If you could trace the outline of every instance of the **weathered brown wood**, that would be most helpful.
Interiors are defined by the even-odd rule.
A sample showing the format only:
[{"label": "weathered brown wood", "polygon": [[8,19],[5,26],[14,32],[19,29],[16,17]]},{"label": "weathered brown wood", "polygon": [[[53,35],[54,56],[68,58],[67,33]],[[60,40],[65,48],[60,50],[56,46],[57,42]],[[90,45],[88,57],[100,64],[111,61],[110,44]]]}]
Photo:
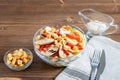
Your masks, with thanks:
[{"label": "weathered brown wood", "polygon": [[1,77],[0,80],[53,80],[55,78],[51,77]]},{"label": "weathered brown wood", "polygon": [[[0,63],[1,67],[0,65],[1,72],[5,72],[7,74],[1,74],[2,77],[7,76],[5,77],[9,76],[16,77],[14,76],[23,77],[21,76],[25,75],[25,77],[40,77],[41,76],[42,77],[46,77],[44,76],[48,77],[46,76],[51,77],[53,77],[58,74],[55,73],[61,72],[59,71],[63,69],[61,67],[61,69],[50,66],[49,65],[42,62],[37,63],[39,62],[34,63],[36,62],[34,62],[30,67],[23,71],[18,71],[20,72],[13,71],[9,69],[2,63]],[[30,74],[33,74],[31,76],[30,75]],[[31,73],[36,73],[34,74]],[[44,70],[43,68],[44,66]],[[11,75],[12,74],[14,75]]]},{"label": "weathered brown wood", "polygon": [[[120,27],[120,1],[118,0],[63,0],[63,3],[62,3],[58,0],[0,0],[0,80],[34,80],[52,80],[65,68],[56,68],[46,64],[36,55],[33,49],[32,41],[34,33],[42,26],[45,25],[58,24],[62,23],[61,24],[65,23],[66,24],[72,24],[78,26],[86,32],[87,30],[84,26],[81,20],[80,16],[78,16],[78,11],[83,9],[86,8],[92,8],[102,12],[106,13],[110,15],[115,19],[115,23],[117,23]],[[33,52],[34,56],[34,59],[32,64],[29,68],[24,71],[17,72],[13,71],[12,71],[6,67],[3,61],[3,58],[6,51],[12,48],[19,48],[21,47],[27,48],[29,49]],[[120,28],[118,28],[118,30],[115,34],[109,35],[107,37],[120,42]],[[69,17],[73,19],[73,22],[71,23],[67,22],[66,19],[69,18]]]},{"label": "weathered brown wood", "polygon": [[64,68],[56,68],[48,65],[42,62],[41,63],[39,62],[36,63],[33,63],[30,67],[23,71],[18,72],[12,71],[6,67],[3,63],[0,63],[1,66],[0,67],[1,71],[0,69],[0,73],[4,73],[5,74],[1,74],[1,79],[3,76],[3,78],[7,77],[11,77],[12,78],[17,77],[22,78],[23,77],[27,78],[28,76],[28,80],[30,78],[34,79],[39,78],[41,80],[42,79],[47,80],[45,79],[50,79],[50,80],[54,78],[54,76],[58,75],[55,73],[60,73],[60,71]]},{"label": "weathered brown wood", "polygon": [[64,5],[66,6],[62,7],[58,4],[59,5],[51,5],[53,6],[49,5],[46,7],[49,7],[45,10],[44,10],[46,6],[42,7],[43,6],[33,6],[29,5],[25,6],[21,6],[7,5],[0,5],[0,9],[1,13],[0,14],[2,15],[11,14],[9,15],[14,15],[19,14],[19,15],[23,14],[27,14],[25,15],[30,14],[36,15],[49,13],[50,14],[58,14],[62,13],[66,14],[65,10],[66,11],[69,11],[69,13],[75,13],[80,10],[84,8],[89,8],[98,9],[100,11],[105,12],[109,13],[108,12],[112,13],[116,11],[114,4],[112,5],[108,5],[100,6],[103,4],[99,5],[93,5],[95,4],[89,5],[90,4],[83,5],[79,5],[79,4],[74,6],[70,6],[74,4],[68,5]]},{"label": "weathered brown wood", "polygon": [[[6,1],[1,1],[0,4],[0,12],[1,10],[0,14],[4,15],[7,14],[15,14],[13,15],[18,14],[43,14],[48,13],[52,14],[56,13],[55,14],[63,13],[66,11],[64,10],[71,12],[69,13],[74,13],[84,8],[91,8],[98,9],[100,11],[105,12],[112,13],[116,12],[117,14],[116,10],[115,1],[111,0],[107,0],[103,1],[99,0],[95,1],[97,0],[80,0],[72,1],[74,0],[64,1],[65,4],[62,7],[60,1],[58,0],[50,0],[52,1],[44,0],[45,1],[37,0],[15,0],[17,1],[11,0],[4,0]],[[120,5],[118,2],[117,5]]]}]

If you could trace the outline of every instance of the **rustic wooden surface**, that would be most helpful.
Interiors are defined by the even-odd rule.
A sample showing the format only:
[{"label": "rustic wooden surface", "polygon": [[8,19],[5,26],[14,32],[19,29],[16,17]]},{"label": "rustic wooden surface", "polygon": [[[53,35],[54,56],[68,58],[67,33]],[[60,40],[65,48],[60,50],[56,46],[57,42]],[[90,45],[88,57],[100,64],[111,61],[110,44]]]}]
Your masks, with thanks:
[{"label": "rustic wooden surface", "polygon": [[[33,36],[37,29],[38,29],[43,25],[55,24],[61,22],[66,22],[67,24],[67,19],[72,18],[73,22],[71,24],[77,25],[77,26],[82,28],[85,32],[86,30],[81,21],[80,18],[77,13],[78,13],[78,11],[83,9],[86,8],[92,8],[97,10],[108,14],[115,18],[115,22],[119,25],[120,19],[120,1],[118,0],[63,0],[65,1],[61,0],[0,0],[0,80],[52,80],[56,77],[55,76],[59,74],[59,72],[63,70],[65,68],[55,68],[46,64],[39,59],[33,50],[32,40]],[[33,52],[34,56],[34,60],[32,64],[29,68],[24,71],[16,72],[11,70],[7,68],[3,62],[3,57],[5,52],[9,49],[15,47],[24,47],[29,49]],[[109,35],[107,36],[109,37],[113,39],[113,40],[120,41],[120,29],[118,29],[118,30],[115,34]]]}]

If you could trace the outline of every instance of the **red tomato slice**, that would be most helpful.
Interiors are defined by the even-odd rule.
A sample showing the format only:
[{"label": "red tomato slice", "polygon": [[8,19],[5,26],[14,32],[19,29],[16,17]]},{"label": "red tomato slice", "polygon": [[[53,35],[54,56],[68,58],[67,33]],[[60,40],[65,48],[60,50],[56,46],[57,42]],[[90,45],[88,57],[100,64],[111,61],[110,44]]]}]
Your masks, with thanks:
[{"label": "red tomato slice", "polygon": [[58,50],[57,52],[51,55],[51,57],[59,56]]},{"label": "red tomato slice", "polygon": [[47,49],[51,46],[52,42],[51,44],[41,45],[39,49],[39,51],[44,51],[49,50]]},{"label": "red tomato slice", "polygon": [[54,33],[58,35],[59,36],[60,36],[60,32],[56,30]]},{"label": "red tomato slice", "polygon": [[48,49],[51,45],[52,44],[46,44],[45,47],[46,48]]},{"label": "red tomato slice", "polygon": [[78,49],[81,50],[83,49],[83,47],[79,45],[77,45]]},{"label": "red tomato slice", "polygon": [[66,45],[70,46],[72,48],[74,45],[68,42],[67,43]]},{"label": "red tomato slice", "polygon": [[68,57],[69,53],[69,50],[64,50],[64,52]]},{"label": "red tomato slice", "polygon": [[66,34],[67,37],[71,39],[74,39],[79,40],[80,38],[80,36],[74,33],[69,33],[71,34]]},{"label": "red tomato slice", "polygon": [[44,31],[43,36],[46,36],[49,35],[45,32]]},{"label": "red tomato slice", "polygon": [[40,52],[44,51],[44,45],[41,45],[39,49],[39,51],[42,51]]}]

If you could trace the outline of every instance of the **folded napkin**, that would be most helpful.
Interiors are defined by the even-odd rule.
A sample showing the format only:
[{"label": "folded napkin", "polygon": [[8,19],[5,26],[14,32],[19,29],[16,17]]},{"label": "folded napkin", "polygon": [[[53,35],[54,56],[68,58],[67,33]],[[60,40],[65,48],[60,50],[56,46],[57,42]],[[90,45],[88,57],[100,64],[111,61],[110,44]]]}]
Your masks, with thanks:
[{"label": "folded napkin", "polygon": [[91,38],[88,43],[87,45],[80,56],[79,57],[79,58],[69,64],[55,79],[56,80],[89,80],[90,75],[91,71],[91,58],[93,57],[93,53],[95,49],[101,50],[104,49],[105,53],[105,65],[104,69],[102,73],[97,80],[120,80],[120,43],[112,40],[109,38],[101,36],[97,36],[92,38]]}]

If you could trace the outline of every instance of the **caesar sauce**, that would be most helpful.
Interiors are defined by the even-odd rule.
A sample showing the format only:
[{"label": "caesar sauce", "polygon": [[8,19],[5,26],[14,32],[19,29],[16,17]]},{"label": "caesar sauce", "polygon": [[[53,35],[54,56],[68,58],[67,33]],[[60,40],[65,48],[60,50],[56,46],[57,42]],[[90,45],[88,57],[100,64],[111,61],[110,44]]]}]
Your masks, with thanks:
[{"label": "caesar sauce", "polygon": [[86,24],[88,31],[94,34],[98,34],[102,33],[108,29],[107,25],[105,23],[98,21],[94,20],[96,21],[91,21]]}]

